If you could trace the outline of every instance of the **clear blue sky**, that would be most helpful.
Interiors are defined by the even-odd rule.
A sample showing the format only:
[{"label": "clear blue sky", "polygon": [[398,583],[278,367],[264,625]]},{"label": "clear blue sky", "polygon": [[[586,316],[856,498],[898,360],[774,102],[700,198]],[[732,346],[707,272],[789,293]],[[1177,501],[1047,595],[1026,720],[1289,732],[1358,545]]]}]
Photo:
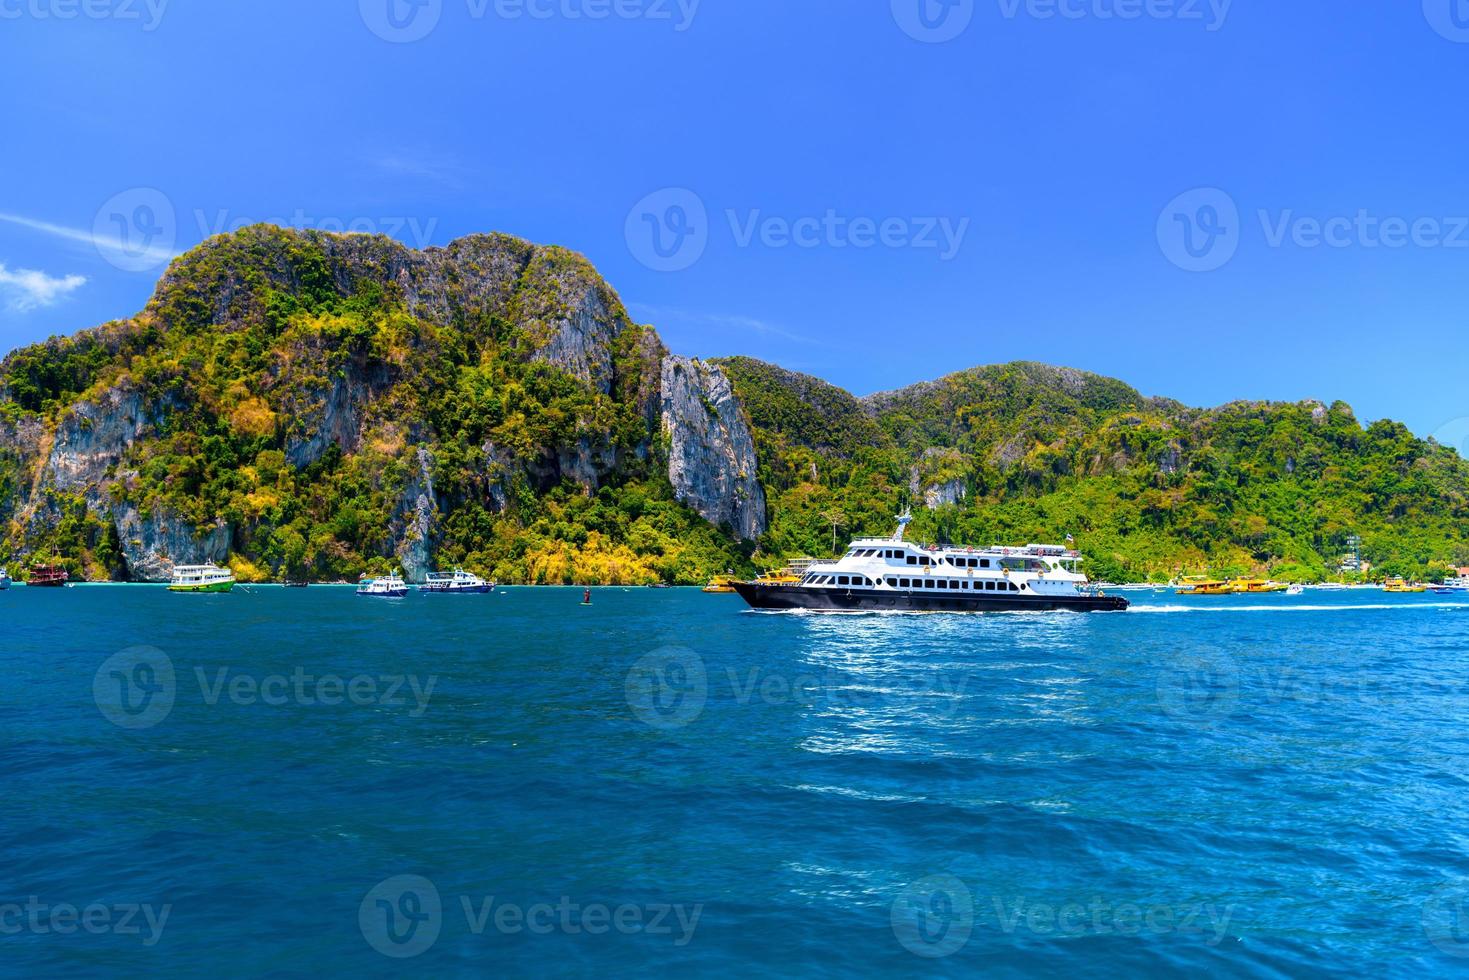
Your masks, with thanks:
[{"label": "clear blue sky", "polygon": [[[162,258],[233,222],[270,219],[381,228],[417,246],[493,229],[582,251],[676,351],[699,355],[746,353],[819,375],[862,394],[976,365],[1025,358],[1086,368],[1201,406],[1238,398],[1345,398],[1364,420],[1392,416],[1427,435],[1469,415],[1469,126],[1469,9],[1456,20],[1448,0],[1359,3],[1318,0],[1078,0],[809,0],[390,0],[93,0],[0,0],[0,80],[7,94],[0,222],[0,349],[135,313],[148,298]],[[1335,219],[1334,246],[1317,245],[1309,222]],[[802,244],[791,244],[778,221],[795,224]]]}]

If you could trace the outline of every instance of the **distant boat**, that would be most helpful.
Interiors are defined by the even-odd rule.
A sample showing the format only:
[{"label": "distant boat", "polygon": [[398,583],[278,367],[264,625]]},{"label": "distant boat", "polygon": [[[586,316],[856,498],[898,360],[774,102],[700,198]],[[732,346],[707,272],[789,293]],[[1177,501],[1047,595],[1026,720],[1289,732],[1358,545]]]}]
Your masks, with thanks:
[{"label": "distant boat", "polygon": [[586,606],[592,605],[592,596],[591,589],[587,588],[584,592],[584,598],[581,605]]},{"label": "distant boat", "polygon": [[1328,591],[1333,592],[1348,591],[1350,587],[1344,583],[1330,582],[1323,582],[1312,587],[1319,591]]},{"label": "distant boat", "polygon": [[388,598],[401,598],[408,595],[408,587],[397,571],[391,574],[377,579],[363,578],[356,592],[357,596]]},{"label": "distant boat", "polygon": [[734,584],[737,580],[734,575],[721,575],[713,577],[709,584],[704,587],[702,591],[707,594],[731,594],[735,592]]},{"label": "distant boat", "polygon": [[1233,594],[1230,583],[1223,580],[1215,580],[1200,576],[1189,576],[1182,580],[1176,594],[1182,596],[1216,596]]},{"label": "distant boat", "polygon": [[488,594],[494,591],[496,583],[488,581],[457,567],[452,573],[429,573],[425,584],[419,588],[422,594]]},{"label": "distant boat", "polygon": [[58,588],[66,586],[69,580],[69,574],[62,566],[52,565],[37,565],[32,568],[28,583],[29,587],[41,587]]},{"label": "distant boat", "polygon": [[214,594],[230,592],[236,583],[233,574],[228,570],[210,563],[205,565],[191,566],[176,566],[168,588],[170,592],[185,593],[205,593]]},{"label": "distant boat", "polygon": [[1427,592],[1427,586],[1415,583],[1409,583],[1400,577],[1388,579],[1383,587],[1383,591],[1388,593],[1409,594],[1420,594]]},{"label": "distant boat", "polygon": [[1305,590],[1304,586],[1299,584],[1292,584],[1286,589],[1286,594],[1292,596],[1299,596],[1304,594]]},{"label": "distant boat", "polygon": [[285,588],[306,588],[309,586],[309,582],[304,580],[289,580],[282,583]]},{"label": "distant boat", "polygon": [[12,580],[8,573],[8,569],[0,568],[0,591],[8,590],[12,582]]}]

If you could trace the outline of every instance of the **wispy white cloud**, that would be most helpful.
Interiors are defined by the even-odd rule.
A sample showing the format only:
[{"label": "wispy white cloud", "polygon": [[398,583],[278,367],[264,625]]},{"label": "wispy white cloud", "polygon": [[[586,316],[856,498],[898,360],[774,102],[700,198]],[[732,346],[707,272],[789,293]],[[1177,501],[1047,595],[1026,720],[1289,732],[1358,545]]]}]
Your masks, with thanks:
[{"label": "wispy white cloud", "polygon": [[653,321],[676,321],[693,325],[741,333],[752,333],[776,337],[803,344],[815,343],[811,339],[789,331],[763,320],[745,315],[712,313],[636,304],[630,304],[641,319]]},{"label": "wispy white cloud", "polygon": [[11,309],[20,313],[53,305],[87,283],[87,279],[83,276],[73,274],[60,277],[51,276],[41,271],[22,269],[10,270],[0,262],[0,295],[6,296]]},{"label": "wispy white cloud", "polygon": [[455,190],[463,189],[472,174],[472,170],[453,157],[426,151],[392,151],[377,156],[369,161],[375,171],[385,176],[422,180],[440,184]]},{"label": "wispy white cloud", "polygon": [[0,212],[0,221],[40,232],[76,244],[94,247],[105,256],[122,257],[133,263],[145,259],[160,265],[177,257],[178,253],[171,248],[155,246],[141,250],[125,250],[120,242],[111,236],[97,236],[92,231],[66,226],[18,215]]}]

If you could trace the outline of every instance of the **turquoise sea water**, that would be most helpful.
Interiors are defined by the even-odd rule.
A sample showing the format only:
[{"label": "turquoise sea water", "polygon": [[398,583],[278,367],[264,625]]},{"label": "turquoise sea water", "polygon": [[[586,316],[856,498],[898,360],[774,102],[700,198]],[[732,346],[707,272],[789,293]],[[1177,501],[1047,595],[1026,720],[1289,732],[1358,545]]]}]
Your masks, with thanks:
[{"label": "turquoise sea water", "polygon": [[1306,971],[1408,977],[1468,967],[1469,836],[1469,601],[1365,592],[1203,599],[1140,595],[1134,612],[1106,615],[776,615],[747,613],[738,598],[684,590],[600,589],[587,609],[578,590],[513,589],[488,597],[363,600],[344,589],[256,589],[225,596],[176,596],[144,586],[1,592],[0,972],[15,975],[410,975],[863,974],[1298,976]]}]

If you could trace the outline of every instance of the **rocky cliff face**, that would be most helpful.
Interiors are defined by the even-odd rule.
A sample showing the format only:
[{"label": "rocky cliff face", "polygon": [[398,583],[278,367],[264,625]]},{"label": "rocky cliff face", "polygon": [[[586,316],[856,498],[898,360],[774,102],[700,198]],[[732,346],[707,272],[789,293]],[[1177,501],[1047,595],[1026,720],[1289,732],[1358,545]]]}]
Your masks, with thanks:
[{"label": "rocky cliff face", "polygon": [[767,525],[766,503],[758,478],[758,463],[751,431],[727,376],[717,367],[687,358],[667,357],[662,368],[662,412],[664,431],[669,443],[669,478],[679,499],[713,524],[730,526],[741,539],[754,540],[764,533]]},{"label": "rocky cliff face", "polygon": [[203,528],[196,528],[165,508],[155,507],[140,509],[126,501],[111,505],[109,512],[115,524],[129,579],[138,582],[165,582],[170,579],[175,566],[211,563],[223,565],[229,557],[232,534],[232,527],[222,520]]}]

